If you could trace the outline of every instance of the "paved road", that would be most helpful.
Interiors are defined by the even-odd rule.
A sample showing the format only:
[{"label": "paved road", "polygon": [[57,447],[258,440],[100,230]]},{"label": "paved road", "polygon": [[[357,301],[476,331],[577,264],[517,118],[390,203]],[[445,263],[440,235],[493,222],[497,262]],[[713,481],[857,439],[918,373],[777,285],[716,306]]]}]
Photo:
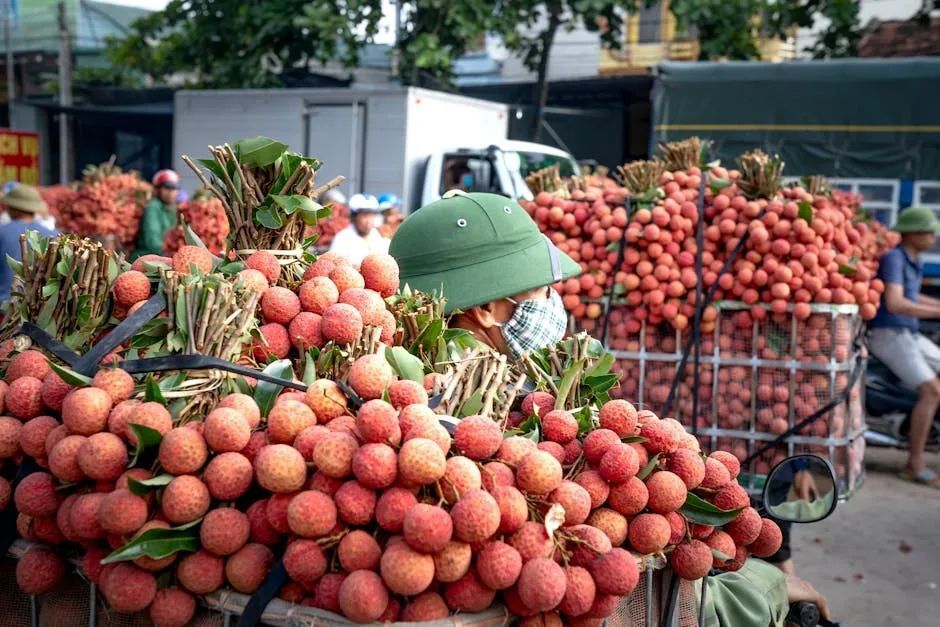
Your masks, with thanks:
[{"label": "paved road", "polygon": [[[940,490],[916,486],[895,478],[906,458],[902,452],[882,449],[869,449],[866,454],[867,479],[864,485],[851,501],[842,505],[825,521],[796,527],[794,534],[794,558],[798,574],[810,580],[828,599],[835,618],[845,627],[870,626],[894,626],[915,627],[940,625]],[[940,455],[932,455],[930,465],[940,472]]]}]

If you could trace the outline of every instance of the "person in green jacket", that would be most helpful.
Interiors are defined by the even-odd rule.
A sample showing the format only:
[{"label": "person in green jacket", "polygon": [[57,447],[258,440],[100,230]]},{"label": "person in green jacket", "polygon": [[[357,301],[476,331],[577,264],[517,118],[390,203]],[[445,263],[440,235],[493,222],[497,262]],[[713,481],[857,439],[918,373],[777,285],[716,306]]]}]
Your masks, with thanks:
[{"label": "person in green jacket", "polygon": [[177,201],[180,190],[180,177],[174,170],[165,169],[156,173],[152,179],[155,195],[147,205],[141,222],[137,242],[136,257],[148,254],[163,255],[164,238],[168,230],[177,225]]}]

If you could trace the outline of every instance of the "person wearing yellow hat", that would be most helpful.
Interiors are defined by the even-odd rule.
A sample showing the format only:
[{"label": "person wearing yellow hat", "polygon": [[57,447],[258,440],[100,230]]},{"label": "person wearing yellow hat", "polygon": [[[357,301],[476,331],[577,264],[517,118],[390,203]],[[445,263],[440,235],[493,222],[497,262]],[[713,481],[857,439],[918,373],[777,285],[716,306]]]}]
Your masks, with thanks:
[{"label": "person wearing yellow hat", "polygon": [[917,391],[918,401],[910,415],[909,455],[905,469],[901,474],[902,479],[940,489],[940,479],[937,472],[927,467],[924,454],[931,426],[940,404],[940,347],[919,332],[919,318],[940,318],[940,300],[920,293],[923,276],[923,264],[920,255],[933,247],[940,228],[940,221],[932,210],[914,206],[901,212],[893,230],[901,234],[901,243],[881,257],[878,274],[885,286],[878,312],[870,324],[869,339],[871,353],[888,367],[905,385]]},{"label": "person wearing yellow hat", "polygon": [[12,270],[6,262],[7,256],[17,261],[21,260],[20,236],[29,230],[34,230],[48,237],[58,235],[57,230],[48,228],[38,221],[38,217],[47,213],[47,206],[36,188],[29,185],[21,184],[14,187],[4,195],[0,202],[11,221],[0,226],[0,254],[2,258],[0,265],[0,303],[6,303],[10,298],[13,275]]}]

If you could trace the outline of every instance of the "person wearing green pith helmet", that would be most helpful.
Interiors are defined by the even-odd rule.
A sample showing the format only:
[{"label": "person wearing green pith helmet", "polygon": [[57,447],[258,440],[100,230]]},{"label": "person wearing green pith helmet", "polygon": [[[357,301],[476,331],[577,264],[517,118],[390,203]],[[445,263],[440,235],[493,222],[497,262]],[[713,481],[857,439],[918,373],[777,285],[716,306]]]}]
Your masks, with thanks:
[{"label": "person wearing green pith helmet", "polygon": [[901,212],[893,230],[901,234],[901,244],[883,255],[879,263],[878,276],[884,283],[881,305],[875,317],[870,323],[869,340],[871,353],[889,368],[903,384],[918,392],[918,400],[910,416],[909,443],[909,456],[901,478],[934,488],[940,488],[940,475],[926,465],[925,450],[931,426],[940,404],[940,347],[919,332],[919,318],[940,318],[940,300],[920,293],[923,276],[923,263],[921,254],[932,249],[940,228],[940,221],[932,210],[915,206]]},{"label": "person wearing green pith helmet", "polygon": [[445,314],[453,314],[450,325],[467,330],[480,342],[514,359],[562,340],[567,328],[567,314],[552,284],[581,274],[580,266],[551,243],[519,204],[503,196],[485,193],[467,193],[453,189],[441,199],[418,210],[402,223],[391,242],[389,251],[399,265],[401,286],[443,297],[446,301]]}]

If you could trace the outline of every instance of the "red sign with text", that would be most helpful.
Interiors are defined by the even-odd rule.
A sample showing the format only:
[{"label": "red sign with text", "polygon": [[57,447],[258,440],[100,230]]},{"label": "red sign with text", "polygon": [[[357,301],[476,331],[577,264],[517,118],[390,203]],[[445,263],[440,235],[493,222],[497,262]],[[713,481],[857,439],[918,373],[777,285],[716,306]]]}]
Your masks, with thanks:
[{"label": "red sign with text", "polygon": [[39,150],[39,137],[37,133],[0,129],[0,184],[12,181],[34,185],[39,183],[40,173]]}]

